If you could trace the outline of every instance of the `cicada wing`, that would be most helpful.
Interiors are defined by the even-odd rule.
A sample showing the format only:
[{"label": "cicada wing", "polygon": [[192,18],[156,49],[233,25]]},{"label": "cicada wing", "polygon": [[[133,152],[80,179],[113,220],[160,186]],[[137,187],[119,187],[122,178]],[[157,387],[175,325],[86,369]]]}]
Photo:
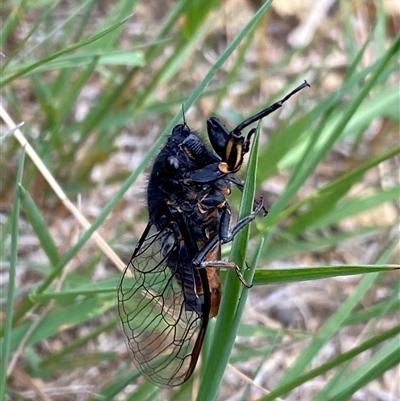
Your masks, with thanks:
[{"label": "cicada wing", "polygon": [[152,381],[159,385],[174,386],[183,383],[190,375],[194,369],[205,332],[202,315],[199,310],[192,307],[188,307],[182,287],[182,279],[179,275],[180,264],[189,262],[181,257],[179,242],[176,235],[168,226],[159,231],[149,223],[139,242],[129,263],[125,270],[118,289],[118,308],[124,331],[130,348],[132,352],[134,364]]}]

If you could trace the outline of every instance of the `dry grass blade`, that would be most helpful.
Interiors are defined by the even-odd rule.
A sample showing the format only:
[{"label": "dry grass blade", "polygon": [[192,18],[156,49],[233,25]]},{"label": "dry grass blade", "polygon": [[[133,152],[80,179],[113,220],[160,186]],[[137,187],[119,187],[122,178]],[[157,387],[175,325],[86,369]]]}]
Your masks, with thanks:
[{"label": "dry grass blade", "polygon": [[[32,161],[58,197],[64,205],[72,214],[83,229],[88,230],[91,225],[89,221],[82,214],[79,210],[70,200],[66,195],[49,170],[45,165],[28,141],[4,108],[0,104],[0,116],[12,132],[14,136],[25,150]],[[94,232],[92,236],[93,239],[100,249],[104,252],[120,271],[125,270],[125,264],[102,237],[99,233]]]}]

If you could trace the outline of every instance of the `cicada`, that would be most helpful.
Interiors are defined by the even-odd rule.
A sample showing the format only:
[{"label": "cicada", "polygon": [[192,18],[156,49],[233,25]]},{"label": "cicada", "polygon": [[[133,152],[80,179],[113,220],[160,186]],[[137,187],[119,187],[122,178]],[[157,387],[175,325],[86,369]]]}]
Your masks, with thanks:
[{"label": "cicada", "polygon": [[222,292],[222,287],[219,275],[219,268],[234,268],[241,278],[240,271],[235,263],[221,260],[221,245],[230,242],[239,231],[251,222],[264,207],[262,199],[256,202],[254,211],[231,227],[231,211],[227,198],[231,192],[232,183],[242,190],[244,184],[236,174],[241,168],[245,154],[249,151],[252,136],[256,130],[252,128],[246,136],[242,136],[242,130],[281,107],[291,96],[308,85],[306,81],[284,98],[244,121],[231,131],[216,117],[208,118],[207,129],[211,148],[207,147],[203,139],[185,123],[175,126],[165,145],[156,158],[148,181],[147,198],[149,221],[123,274],[118,290],[118,308],[124,332],[136,366],[151,381],[162,386],[177,386],[188,380],[195,369],[210,318],[217,316]]}]

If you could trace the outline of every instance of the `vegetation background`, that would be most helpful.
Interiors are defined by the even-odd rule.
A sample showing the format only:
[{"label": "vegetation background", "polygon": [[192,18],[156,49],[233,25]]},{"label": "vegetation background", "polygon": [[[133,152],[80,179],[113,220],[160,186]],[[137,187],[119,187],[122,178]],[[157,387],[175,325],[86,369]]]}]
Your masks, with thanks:
[{"label": "vegetation background", "polygon": [[[395,1],[286,0],[174,1],[53,1],[4,0],[1,6],[1,249],[1,347],[0,400],[291,400],[340,400],[387,401],[400,399],[399,276],[392,266],[399,263],[399,96],[400,10]],[[123,263],[106,247],[107,243],[126,264],[146,223],[145,193],[146,177],[153,159],[172,127],[182,119],[182,103],[188,124],[205,135],[206,119],[215,114],[231,127],[285,95],[306,78],[311,85],[262,122],[258,152],[254,151],[247,171],[240,172],[265,200],[270,214],[252,224],[248,240],[246,232],[223,255],[242,264],[245,258],[255,268],[253,289],[246,291],[233,274],[223,274],[225,297],[217,320],[210,325],[201,362],[192,379],[178,389],[159,389],[146,381],[135,369],[125,345],[116,310],[116,289]],[[242,195],[236,191],[230,201],[237,215]],[[251,191],[243,196],[242,209],[251,207]],[[83,215],[93,224],[90,231]],[[105,243],[91,233],[96,230]]]}]

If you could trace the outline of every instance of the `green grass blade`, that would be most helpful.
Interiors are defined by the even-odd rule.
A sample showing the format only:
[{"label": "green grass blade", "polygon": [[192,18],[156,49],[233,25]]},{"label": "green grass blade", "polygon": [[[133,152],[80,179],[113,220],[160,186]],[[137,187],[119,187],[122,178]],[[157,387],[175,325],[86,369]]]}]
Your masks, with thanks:
[{"label": "green grass blade", "polygon": [[[259,399],[259,401],[271,401],[286,394],[312,378],[316,377],[343,363],[350,361],[356,356],[363,352],[372,349],[370,348],[396,336],[400,333],[400,326],[397,326],[392,329],[385,331],[385,332],[366,341],[362,344],[343,354],[331,361],[323,365],[304,374],[296,376],[293,376],[289,382],[280,386],[279,388],[275,389],[268,395]],[[342,399],[341,397],[336,399]]]},{"label": "green grass blade", "polygon": [[[97,299],[92,298],[56,309],[45,315],[36,325],[36,321],[24,323],[11,331],[11,351],[15,352],[23,338],[25,347],[33,345],[50,337],[60,332],[67,327],[73,327],[94,317],[102,315],[114,307],[113,303],[109,300]],[[1,345],[3,346],[4,341],[1,341]]]},{"label": "green grass blade", "polygon": [[323,279],[333,277],[346,276],[360,274],[368,274],[380,272],[400,271],[400,265],[379,265],[351,266],[347,265],[345,266],[333,266],[303,268],[273,269],[257,270],[254,277],[253,284],[256,285],[263,285],[277,283],[286,283],[302,281]]},{"label": "green grass blade", "polygon": [[[243,284],[239,281],[235,272],[229,271],[224,282],[224,290],[218,317],[215,329],[215,333],[209,356],[212,362],[208,364],[201,382],[206,384],[201,387],[197,399],[201,400],[205,399],[209,400],[213,400],[217,398],[225,369],[229,359],[235,340],[240,321],[241,315],[243,313],[246,297],[243,293]],[[258,154],[258,143],[260,128],[259,124],[250,153],[247,177],[243,194],[242,202],[239,214],[239,219],[248,215],[253,211]],[[245,265],[245,260],[249,235],[249,227],[245,227],[235,238],[233,242],[230,259],[243,268]],[[254,272],[255,265],[253,265],[253,269],[249,273],[249,279]]]},{"label": "green grass blade", "polygon": [[318,332],[318,337],[315,337],[311,343],[307,346],[291,368],[287,371],[285,376],[279,384],[281,386],[303,374],[305,370],[315,356],[332,336],[339,330],[345,320],[354,308],[355,308],[378,278],[378,274],[374,273],[364,277],[356,289],[330,318],[326,322]]},{"label": "green grass blade", "polygon": [[32,198],[22,185],[18,189],[18,195],[20,199],[22,208],[31,224],[41,244],[43,249],[48,257],[52,265],[56,265],[60,260],[60,255],[56,245],[51,234],[48,229],[45,221],[37,206]]},{"label": "green grass blade", "polygon": [[126,17],[97,34],[93,35],[87,39],[69,46],[49,56],[22,69],[16,73],[2,80],[0,87],[2,87],[8,84],[13,81],[17,78],[24,76],[34,71],[39,67],[62,56],[75,50],[88,45],[100,39],[126,23],[130,16]]},{"label": "green grass blade", "polygon": [[[396,366],[400,360],[400,350],[399,343],[400,337],[397,335],[381,347],[369,360],[353,371],[348,368],[352,360],[346,361],[338,373],[330,381],[314,400],[317,401],[323,401],[327,399],[349,399],[354,392],[364,387],[372,380],[377,379],[386,371]],[[375,347],[379,347],[380,341],[373,337],[372,341],[367,340],[368,348],[365,347],[365,343],[360,346],[367,350],[371,350]],[[399,333],[398,327],[383,333],[382,335],[386,337],[388,333],[395,332]],[[386,341],[390,339],[386,338]]]},{"label": "green grass blade", "polygon": [[[1,353],[0,362],[1,366],[0,373],[0,400],[4,400],[7,380],[9,358],[12,348],[11,344],[12,340],[12,324],[14,309],[14,302],[17,262],[18,264],[18,234],[20,207],[20,199],[16,194],[14,200],[11,218],[11,249],[9,274],[8,283],[9,281],[8,288],[6,312],[3,331],[3,340],[1,346]],[[15,190],[15,194],[17,193],[19,187],[22,183],[23,171],[24,171],[25,153],[23,153],[20,159],[18,169]]]},{"label": "green grass blade", "polygon": [[303,227],[316,220],[321,216],[342,198],[350,189],[355,183],[360,182],[365,173],[382,162],[390,159],[400,153],[400,146],[380,156],[367,161],[357,168],[344,174],[340,177],[332,181],[323,187],[318,189],[311,195],[303,199],[279,214],[270,224],[274,224],[298,210],[306,204],[311,203],[310,209],[301,215],[287,230],[294,234],[299,234]]}]

